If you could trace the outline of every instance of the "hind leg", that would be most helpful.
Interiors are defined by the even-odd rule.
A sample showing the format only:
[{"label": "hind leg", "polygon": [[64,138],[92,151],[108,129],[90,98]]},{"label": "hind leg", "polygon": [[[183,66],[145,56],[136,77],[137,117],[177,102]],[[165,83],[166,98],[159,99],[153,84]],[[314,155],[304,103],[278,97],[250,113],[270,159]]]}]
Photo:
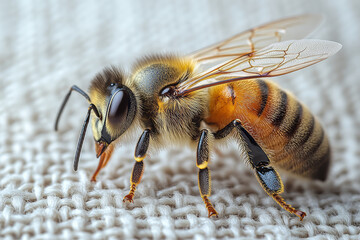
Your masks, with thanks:
[{"label": "hind leg", "polygon": [[253,138],[242,126],[240,120],[234,120],[229,124],[222,129],[213,134],[216,140],[225,137],[235,128],[237,136],[244,143],[249,161],[252,167],[255,171],[255,173],[259,182],[268,195],[269,195],[283,208],[289,212],[296,215],[302,220],[306,215],[306,213],[298,210],[287,204],[284,200],[279,194],[283,192],[283,184],[279,175],[270,165],[270,161],[266,154]]}]

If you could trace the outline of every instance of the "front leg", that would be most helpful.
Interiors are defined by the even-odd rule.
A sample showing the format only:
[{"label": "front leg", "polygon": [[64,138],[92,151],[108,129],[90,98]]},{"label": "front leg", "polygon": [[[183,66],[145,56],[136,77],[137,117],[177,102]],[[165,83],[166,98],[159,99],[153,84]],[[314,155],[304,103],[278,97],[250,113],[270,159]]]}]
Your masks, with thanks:
[{"label": "front leg", "polygon": [[237,131],[237,138],[241,139],[245,146],[249,161],[251,165],[255,170],[256,176],[261,185],[268,195],[269,195],[283,208],[289,212],[296,215],[302,220],[306,215],[306,213],[296,209],[289,205],[284,200],[279,194],[283,192],[283,184],[279,175],[270,165],[270,161],[267,155],[257,143],[253,137],[243,128],[239,120],[234,120],[224,128],[213,134],[217,140],[228,135],[234,127]]},{"label": "front leg", "polygon": [[123,202],[133,202],[133,199],[136,188],[136,186],[140,183],[142,175],[144,170],[144,166],[143,159],[145,158],[147,150],[149,145],[150,135],[150,130],[146,129],[142,134],[138,141],[135,151],[135,153],[134,157],[136,161],[133,168],[132,173],[130,180],[131,185],[130,188],[129,194],[128,194],[124,197]]},{"label": "front leg", "polygon": [[[98,166],[91,179],[92,182],[96,182],[96,178],[101,169],[105,167],[110,159],[114,149],[114,144],[110,144],[105,151],[105,152],[101,154]],[[95,142],[96,152],[100,152],[98,150],[99,146],[97,142],[96,144]]]},{"label": "front leg", "polygon": [[209,199],[207,198],[210,196],[211,192],[211,180],[210,171],[207,166],[209,161],[209,139],[208,130],[205,129],[201,131],[201,133],[197,150],[197,160],[196,164],[199,169],[198,177],[199,191],[208,211],[208,217],[214,216],[218,216],[218,214],[212,205]]}]

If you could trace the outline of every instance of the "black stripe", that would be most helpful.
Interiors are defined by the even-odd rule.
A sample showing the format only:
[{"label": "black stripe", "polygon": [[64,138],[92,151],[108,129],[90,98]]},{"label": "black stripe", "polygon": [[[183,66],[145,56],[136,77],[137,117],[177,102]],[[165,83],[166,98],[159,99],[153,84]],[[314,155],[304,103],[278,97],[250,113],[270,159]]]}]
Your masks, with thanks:
[{"label": "black stripe", "polygon": [[[323,142],[325,137],[325,133],[321,127],[321,132],[319,136],[316,140],[312,140],[314,141],[308,143],[309,147],[309,148],[302,147],[298,150],[296,155],[300,158],[302,159],[306,159],[302,168],[305,172],[318,172],[319,176],[318,177],[313,174],[310,174],[312,178],[320,179],[323,180],[326,176],[327,168],[329,163],[326,163],[326,161],[329,161],[329,157],[330,151],[329,146],[327,146],[327,152],[319,156],[316,155],[316,153]],[[326,168],[320,171],[320,167]],[[322,174],[320,172],[324,171]],[[323,175],[325,176],[320,176]]]},{"label": "black stripe", "polygon": [[308,140],[312,134],[314,130],[315,124],[315,119],[313,115],[311,115],[311,119],[309,123],[307,125],[307,129],[302,129],[300,130],[306,132],[306,133],[302,138],[301,140],[300,138],[298,143],[300,147],[301,146],[305,144]]},{"label": "black stripe", "polygon": [[306,152],[302,152],[302,156],[306,158],[305,159],[316,152],[322,143],[324,139],[325,135],[324,131],[321,127],[320,129],[321,131],[320,136],[315,143],[310,143],[312,144],[311,148],[307,151]]},{"label": "black stripe", "polygon": [[272,122],[273,125],[275,126],[279,126],[282,122],[286,114],[287,104],[288,106],[288,100],[287,95],[284,91],[280,90],[280,96],[281,94],[280,100],[279,107],[278,105],[278,110],[275,117]]},{"label": "black stripe", "polygon": [[314,179],[318,179],[323,181],[326,180],[327,175],[330,163],[331,153],[330,147],[328,145],[327,150],[317,161],[317,170],[312,174],[312,178]]},{"label": "black stripe", "polygon": [[257,114],[259,116],[261,115],[264,110],[265,106],[266,106],[269,92],[269,90],[268,86],[266,82],[262,80],[259,80],[257,81],[260,89],[261,95],[261,103],[260,108]]},{"label": "black stripe", "polygon": [[294,114],[295,116],[293,120],[290,125],[290,127],[286,133],[288,137],[292,137],[293,136],[300,125],[303,113],[303,109],[302,105],[298,102],[296,102],[297,107],[296,110]]}]

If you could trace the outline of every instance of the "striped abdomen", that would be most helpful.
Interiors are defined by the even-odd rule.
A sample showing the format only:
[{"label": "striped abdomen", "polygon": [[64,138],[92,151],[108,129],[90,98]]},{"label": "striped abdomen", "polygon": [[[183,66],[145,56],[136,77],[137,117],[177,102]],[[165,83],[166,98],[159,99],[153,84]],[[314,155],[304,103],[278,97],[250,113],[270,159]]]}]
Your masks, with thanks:
[{"label": "striped abdomen", "polygon": [[282,90],[275,84],[270,81],[260,80],[246,80],[226,85],[220,85],[216,87],[210,88],[210,95],[209,116],[205,120],[208,124],[213,125],[220,129],[227,125],[231,120],[239,119],[245,128],[269,156],[272,165],[289,171],[299,175],[311,178],[325,180],[330,159],[330,147],[328,139],[321,125],[305,106],[300,103],[289,93]]}]

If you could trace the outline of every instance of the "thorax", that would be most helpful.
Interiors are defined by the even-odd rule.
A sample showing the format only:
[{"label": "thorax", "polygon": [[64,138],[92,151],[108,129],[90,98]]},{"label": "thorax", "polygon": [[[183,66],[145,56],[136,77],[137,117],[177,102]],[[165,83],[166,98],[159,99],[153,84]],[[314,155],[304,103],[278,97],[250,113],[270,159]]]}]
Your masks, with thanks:
[{"label": "thorax", "polygon": [[163,143],[182,143],[188,141],[192,141],[198,137],[200,124],[207,112],[207,90],[199,91],[193,93],[179,98],[165,97],[161,95],[161,91],[166,87],[175,85],[192,75],[194,67],[194,63],[190,60],[174,57],[157,57],[144,60],[133,73],[131,80],[138,103],[139,118],[141,127],[145,129],[150,129],[152,133],[152,137]]}]

